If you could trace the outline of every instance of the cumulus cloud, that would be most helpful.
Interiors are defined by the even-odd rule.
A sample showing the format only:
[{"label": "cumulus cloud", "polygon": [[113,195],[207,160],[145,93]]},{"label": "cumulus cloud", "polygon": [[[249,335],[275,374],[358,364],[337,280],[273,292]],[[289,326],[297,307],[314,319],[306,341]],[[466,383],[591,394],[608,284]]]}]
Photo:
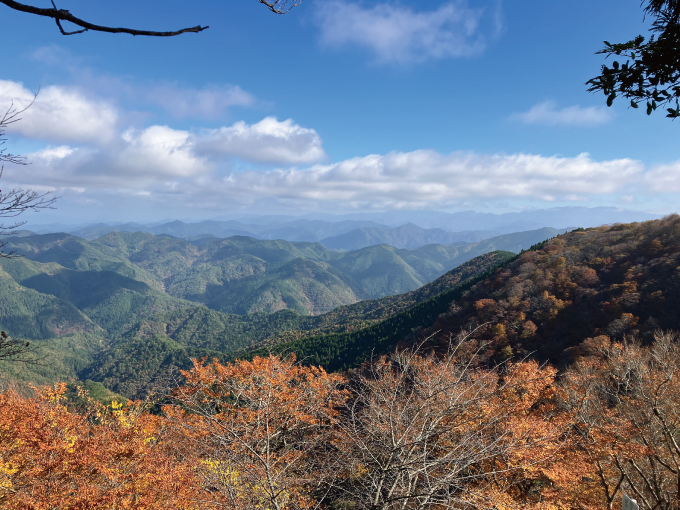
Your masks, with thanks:
[{"label": "cumulus cloud", "polygon": [[582,202],[603,194],[614,193],[641,179],[643,170],[642,163],[626,159],[597,162],[584,153],[573,158],[551,157],[525,154],[505,155],[488,155],[456,153],[446,155],[427,150],[366,156],[331,164],[318,164],[304,169],[296,168],[224,173],[216,172],[199,175],[194,178],[156,181],[145,189],[151,192],[150,200],[194,207],[221,210],[225,204],[264,211],[284,208],[302,210],[322,208],[337,210],[364,209],[434,208],[458,205],[465,202],[514,199],[551,202]]},{"label": "cumulus cloud", "polygon": [[28,184],[43,183],[56,187],[139,188],[152,185],[158,181],[164,181],[180,178],[192,178],[212,171],[213,165],[204,158],[194,154],[187,131],[174,130],[166,126],[152,126],[143,130],[127,129],[117,141],[104,147],[71,147],[67,146],[49,147],[27,156],[31,164],[29,175],[31,180]]},{"label": "cumulus cloud", "polygon": [[238,157],[249,161],[260,162],[295,164],[316,162],[326,158],[321,139],[315,130],[299,126],[290,119],[281,122],[273,117],[268,117],[259,122],[251,125],[242,122],[238,122],[231,126],[212,130],[204,130],[194,137],[193,141],[197,153],[211,157],[230,156]]},{"label": "cumulus cloud", "polygon": [[205,118],[212,119],[221,117],[231,106],[253,106],[256,101],[255,97],[241,88],[233,85],[217,86],[211,86],[200,89],[184,88],[173,85],[163,85],[151,89],[147,95],[149,101],[162,107],[172,115],[179,118]]},{"label": "cumulus cloud", "polygon": [[380,63],[395,63],[399,64],[449,58],[472,56],[481,52],[484,48],[484,39],[480,29],[483,10],[470,8],[462,1],[445,3],[435,10],[425,11],[415,11],[402,5],[384,3],[369,7],[343,0],[328,0],[319,4],[316,13],[316,20],[321,30],[321,40],[326,46],[339,47],[351,45],[365,47],[373,51]]},{"label": "cumulus cloud", "polygon": [[601,125],[610,121],[612,117],[611,113],[604,107],[582,107],[576,105],[558,109],[556,103],[552,101],[546,101],[536,105],[526,112],[513,114],[512,119],[520,121],[527,124],[552,125],[583,126],[594,126]]},{"label": "cumulus cloud", "polygon": [[266,212],[289,210],[374,210],[451,208],[459,205],[513,201],[558,203],[591,201],[599,197],[617,195],[628,196],[632,188],[644,189],[643,183],[656,172],[668,182],[680,174],[680,162],[673,168],[658,168],[645,174],[645,168],[639,161],[624,159],[597,161],[585,153],[574,157],[550,157],[528,154],[488,155],[473,153],[442,154],[431,150],[423,150],[358,157],[330,164],[315,164],[308,167],[237,171],[195,152],[190,133],[159,126],[143,130],[128,130],[117,151],[112,148],[108,151],[60,146],[49,148],[32,155],[33,165],[21,169],[24,179],[12,174],[12,182],[24,186],[50,186],[63,196],[94,199],[103,203],[134,204],[134,200],[143,198],[144,207],[199,209],[219,211],[227,208]]},{"label": "cumulus cloud", "polygon": [[[75,88],[56,86],[47,86],[40,91],[33,105],[21,115],[21,121],[12,125],[12,131],[27,137],[54,142],[107,142],[115,136],[118,120],[118,113],[112,105],[104,100],[87,97]],[[13,102],[18,109],[22,109],[29,105],[34,98],[34,94],[20,83],[6,80],[0,80],[0,110],[6,111]]]},{"label": "cumulus cloud", "polygon": [[313,162],[325,157],[318,134],[313,130],[301,127],[290,120],[280,122],[273,118],[267,118],[251,126],[240,121],[232,126],[193,134],[188,131],[157,125],[142,129],[129,128],[109,143],[76,147],[65,145],[45,148],[30,155],[32,183],[49,183],[53,186],[78,186],[128,188],[139,188],[186,178],[196,178],[207,174],[217,168],[224,169],[229,167],[230,158],[237,157],[245,160],[257,162],[269,161],[284,164]]},{"label": "cumulus cloud", "polygon": [[473,198],[528,198],[549,201],[558,200],[578,200],[595,194],[612,193],[640,178],[643,169],[640,163],[627,158],[601,162],[593,161],[587,153],[571,158],[519,154],[513,155],[443,154],[426,150],[404,153],[394,153],[356,158],[329,165],[316,165],[304,170],[293,169],[233,174],[222,183],[219,192],[243,199],[249,196],[253,199],[265,197],[354,204],[363,207],[418,207],[451,204],[461,200]]},{"label": "cumulus cloud", "polygon": [[665,165],[659,165],[652,168],[645,176],[645,182],[648,189],[654,192],[663,193],[676,193],[680,192],[680,161],[678,161]]}]

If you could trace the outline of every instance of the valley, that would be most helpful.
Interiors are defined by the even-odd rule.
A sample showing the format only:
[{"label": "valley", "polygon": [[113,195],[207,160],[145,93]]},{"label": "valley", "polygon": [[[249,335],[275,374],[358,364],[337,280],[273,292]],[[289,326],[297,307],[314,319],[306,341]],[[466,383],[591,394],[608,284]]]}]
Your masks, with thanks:
[{"label": "valley", "polygon": [[192,358],[215,358],[223,361],[279,353],[294,353],[305,363],[320,365],[332,371],[350,369],[397,346],[421,345],[442,350],[457,331],[474,331],[471,342],[484,350],[479,360],[492,365],[509,359],[531,357],[563,367],[580,357],[591,338],[621,339],[628,334],[651,339],[656,328],[676,329],[679,319],[673,307],[679,287],[676,259],[680,254],[680,219],[672,216],[662,220],[565,231],[546,229],[504,235],[465,245],[427,245],[409,251],[382,244],[351,251],[333,251],[318,243],[262,240],[241,236],[195,243],[165,235],[113,232],[91,241],[64,233],[16,237],[8,246],[22,257],[0,260],[0,326],[11,335],[31,341],[50,362],[42,367],[0,362],[5,380],[39,383],[78,379],[102,382],[107,389],[129,398],[142,397],[155,388],[172,385],[181,369],[190,369]]},{"label": "valley", "polygon": [[157,376],[187,365],[191,357],[216,356],[224,359],[257,346],[270,345],[316,334],[355,330],[378,322],[440,293],[534,244],[564,231],[548,228],[499,236],[475,243],[448,245],[429,244],[409,251],[382,244],[351,251],[332,251],[318,243],[263,240],[240,236],[194,243],[162,234],[112,232],[91,241],[65,233],[20,236],[9,238],[5,249],[18,257],[0,259],[0,283],[5,289],[0,295],[0,325],[9,335],[32,342],[50,362],[43,366],[1,363],[5,379],[39,383],[82,377],[105,382],[113,389],[131,397],[148,390]]}]

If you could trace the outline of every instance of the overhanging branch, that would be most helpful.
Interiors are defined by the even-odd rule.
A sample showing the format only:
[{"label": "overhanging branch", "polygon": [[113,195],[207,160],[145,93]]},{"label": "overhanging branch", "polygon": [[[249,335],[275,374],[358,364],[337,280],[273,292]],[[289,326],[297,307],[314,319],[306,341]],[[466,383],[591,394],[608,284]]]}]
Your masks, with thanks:
[{"label": "overhanging branch", "polygon": [[[57,9],[53,1],[54,8],[49,9],[45,8],[40,8],[20,3],[13,0],[0,0],[0,4],[3,4],[15,10],[54,19],[63,35],[71,35],[81,33],[89,30],[110,33],[125,33],[133,35],[164,37],[176,36],[185,33],[198,33],[210,27],[197,26],[176,31],[169,31],[163,32],[111,27],[94,24],[81,19],[71,14],[68,10]],[[66,32],[61,25],[61,21],[67,21],[76,25],[82,28],[81,30]]]}]

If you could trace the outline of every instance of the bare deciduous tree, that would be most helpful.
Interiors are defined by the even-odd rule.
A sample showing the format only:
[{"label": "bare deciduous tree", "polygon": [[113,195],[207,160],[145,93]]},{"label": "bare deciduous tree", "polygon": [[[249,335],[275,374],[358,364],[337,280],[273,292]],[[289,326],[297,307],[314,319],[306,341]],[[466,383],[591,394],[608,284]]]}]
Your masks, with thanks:
[{"label": "bare deciduous tree", "polygon": [[569,388],[579,412],[577,416],[582,438],[580,445],[589,455],[597,469],[599,480],[609,508],[620,498],[622,489],[636,499],[642,510],[675,510],[680,508],[680,395],[680,337],[675,333],[658,332],[653,345],[646,347],[631,339],[623,343],[612,343],[605,336],[590,340],[591,353],[566,374],[565,386]]},{"label": "bare deciduous tree", "polygon": [[[112,33],[125,33],[137,36],[171,37],[186,33],[198,33],[209,28],[209,26],[196,26],[173,31],[152,31],[100,25],[92,23],[75,16],[65,9],[58,9],[55,2],[51,0],[53,8],[42,8],[21,3],[14,0],[0,0],[0,3],[14,10],[54,19],[60,32],[64,35],[74,35],[89,31],[94,31]],[[271,11],[277,14],[284,14],[303,1],[301,0],[257,0]],[[68,31],[63,28],[62,21],[67,21],[81,28],[73,31]]]},{"label": "bare deciduous tree", "polygon": [[542,447],[547,441],[558,442],[555,430],[546,430],[544,421],[530,410],[554,378],[553,369],[541,369],[534,363],[522,363],[499,370],[474,370],[470,361],[464,362],[459,349],[453,348],[444,356],[425,356],[418,352],[404,351],[377,360],[354,377],[350,384],[354,396],[346,415],[339,425],[341,439],[337,442],[346,475],[337,488],[347,508],[372,510],[478,508],[493,507],[504,498],[511,483],[511,473],[546,459],[547,452]]},{"label": "bare deciduous tree", "polygon": [[[12,189],[7,192],[0,191],[0,218],[13,218],[28,210],[37,211],[41,209],[51,209],[57,197],[51,197],[50,192],[40,193],[30,189]],[[19,361],[27,363],[39,363],[42,359],[34,355],[35,350],[28,341],[12,338],[3,331],[0,334],[0,359],[4,360]],[[34,103],[20,110],[12,103],[0,119],[0,178],[3,174],[5,163],[20,165],[27,165],[25,158],[7,151],[4,145],[6,141],[5,132],[8,126],[20,120],[19,116]],[[11,258],[17,255],[13,251],[8,252],[3,249],[7,243],[6,237],[11,235],[26,222],[19,221],[8,224],[0,223],[0,258]]]},{"label": "bare deciduous tree", "polygon": [[[14,218],[29,210],[37,211],[43,209],[52,209],[57,197],[50,196],[51,192],[40,193],[31,189],[12,189],[6,192],[0,191],[0,218]],[[20,120],[19,116],[29,108],[32,103],[20,110],[12,103],[0,119],[0,178],[2,177],[5,163],[20,165],[27,165],[25,158],[9,152],[2,146],[6,143],[5,133],[8,126]],[[15,232],[18,228],[26,223],[20,221],[8,224],[0,223],[0,258],[15,256],[14,251],[6,252],[2,249],[8,244],[3,238]]]}]

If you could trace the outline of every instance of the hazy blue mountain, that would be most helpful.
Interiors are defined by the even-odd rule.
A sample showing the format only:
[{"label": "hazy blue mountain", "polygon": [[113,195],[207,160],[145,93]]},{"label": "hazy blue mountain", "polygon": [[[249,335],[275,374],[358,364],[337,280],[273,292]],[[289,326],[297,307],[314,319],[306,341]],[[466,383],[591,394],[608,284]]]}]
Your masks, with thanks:
[{"label": "hazy blue mountain", "polygon": [[0,239],[5,239],[13,237],[28,237],[34,235],[38,235],[38,233],[30,230],[16,230],[11,234],[9,234],[4,236],[0,236]]},{"label": "hazy blue mountain", "polygon": [[257,230],[258,237],[265,239],[283,239],[291,241],[305,241],[310,242],[319,241],[325,238],[332,237],[344,234],[358,228],[369,228],[379,230],[390,228],[386,225],[380,224],[373,221],[351,220],[332,222],[317,220],[301,219],[274,225],[269,225],[262,227]]},{"label": "hazy blue mountain", "polygon": [[427,229],[438,228],[453,232],[461,231],[486,230],[503,233],[532,230],[544,227],[566,228],[572,226],[593,227],[605,224],[637,222],[656,219],[660,216],[639,211],[634,211],[609,207],[596,207],[592,208],[576,206],[577,207],[563,207],[498,214],[469,211],[450,213],[429,210],[413,211],[393,211],[381,213],[361,213],[341,215],[306,215],[307,218],[317,218],[331,221],[354,220],[358,219],[375,221],[395,227],[410,222]]},{"label": "hazy blue mountain", "polygon": [[333,222],[319,220],[297,219],[293,221],[250,224],[234,220],[191,222],[173,221],[155,225],[145,225],[137,223],[115,224],[98,224],[66,231],[76,236],[91,240],[95,239],[112,232],[144,232],[156,235],[167,234],[177,238],[191,240],[210,235],[220,238],[225,238],[238,235],[264,239],[284,239],[290,241],[302,241],[313,242],[328,237],[340,235],[357,228],[366,227],[380,229],[389,227],[370,221],[348,220]]},{"label": "hazy blue mountain", "polygon": [[92,225],[84,227],[80,227],[76,229],[62,229],[58,232],[67,232],[75,236],[83,238],[83,239],[92,240],[114,231],[123,232],[127,232],[146,231],[147,227],[144,225],[136,223],[131,223],[110,225],[108,224],[101,223]]},{"label": "hazy blue mountain", "polygon": [[320,241],[323,245],[331,249],[346,250],[354,250],[380,244],[386,244],[398,248],[412,249],[429,244],[465,244],[477,242],[498,235],[498,233],[490,231],[474,231],[450,232],[440,229],[424,229],[412,223],[408,223],[401,226],[389,229],[380,229],[373,227],[362,227],[334,237],[325,238]]}]

